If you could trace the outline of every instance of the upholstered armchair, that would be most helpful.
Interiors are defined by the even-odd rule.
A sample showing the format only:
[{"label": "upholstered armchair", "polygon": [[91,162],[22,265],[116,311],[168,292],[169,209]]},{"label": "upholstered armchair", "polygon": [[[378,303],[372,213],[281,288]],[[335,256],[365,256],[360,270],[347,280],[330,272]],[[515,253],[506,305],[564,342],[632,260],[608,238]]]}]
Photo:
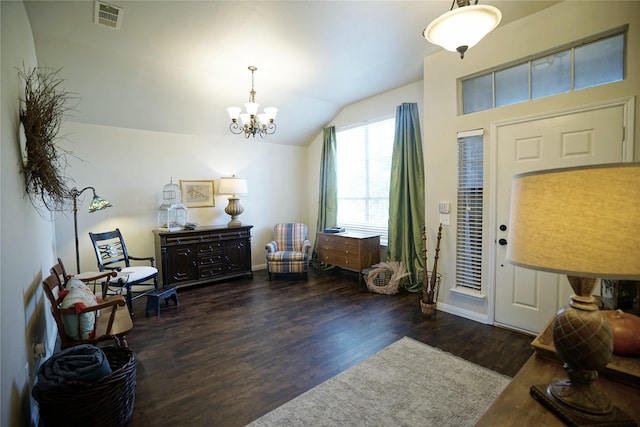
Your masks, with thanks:
[{"label": "upholstered armchair", "polygon": [[269,280],[271,280],[272,273],[307,273],[309,266],[309,254],[310,242],[308,239],[308,228],[306,224],[300,223],[283,223],[274,225],[274,239],[266,245],[266,257]]}]

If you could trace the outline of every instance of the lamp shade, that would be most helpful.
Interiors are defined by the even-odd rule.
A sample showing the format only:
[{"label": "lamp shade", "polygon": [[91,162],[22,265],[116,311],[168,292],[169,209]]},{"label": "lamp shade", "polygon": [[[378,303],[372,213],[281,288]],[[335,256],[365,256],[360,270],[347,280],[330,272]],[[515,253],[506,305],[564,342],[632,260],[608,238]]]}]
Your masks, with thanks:
[{"label": "lamp shade", "polygon": [[234,176],[232,177],[226,177],[220,178],[219,188],[218,190],[219,194],[231,195],[235,195],[248,194],[248,188],[246,179],[241,178],[237,178]]},{"label": "lamp shade", "polygon": [[618,279],[640,279],[640,163],[622,163],[550,170],[514,175],[512,186],[507,252],[506,257],[513,264],[522,267],[583,277]]},{"label": "lamp shade", "polygon": [[94,195],[94,196],[91,203],[89,207],[89,213],[104,209],[108,207],[112,207],[112,204],[108,201],[96,195]]},{"label": "lamp shade", "polygon": [[459,52],[463,46],[463,51],[472,47],[490,32],[497,27],[501,20],[502,16],[500,10],[492,6],[484,5],[469,5],[452,10],[442,15],[431,22],[423,32],[423,36],[430,42],[441,46],[448,51]]}]

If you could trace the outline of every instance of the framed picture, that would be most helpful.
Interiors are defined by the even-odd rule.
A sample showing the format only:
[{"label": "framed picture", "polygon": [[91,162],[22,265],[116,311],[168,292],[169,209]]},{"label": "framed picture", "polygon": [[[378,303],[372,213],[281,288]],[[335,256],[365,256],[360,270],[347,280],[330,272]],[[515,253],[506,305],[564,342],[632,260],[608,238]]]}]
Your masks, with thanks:
[{"label": "framed picture", "polygon": [[183,202],[186,207],[210,207],[215,206],[214,189],[214,184],[213,180],[180,180],[180,184]]}]

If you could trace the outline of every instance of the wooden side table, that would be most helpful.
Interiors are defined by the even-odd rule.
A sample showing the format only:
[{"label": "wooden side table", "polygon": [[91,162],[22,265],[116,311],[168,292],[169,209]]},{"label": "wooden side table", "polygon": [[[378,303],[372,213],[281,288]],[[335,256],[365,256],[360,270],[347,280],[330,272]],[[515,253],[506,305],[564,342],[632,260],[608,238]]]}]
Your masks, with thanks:
[{"label": "wooden side table", "polygon": [[[561,378],[566,378],[566,374],[560,362],[534,354],[526,363],[478,422],[477,427],[513,426],[518,427],[534,426],[538,427],[551,426],[565,426],[563,422],[530,395],[530,386],[537,384],[545,384]],[[613,404],[617,406],[638,422],[640,418],[640,389],[601,377],[596,382],[597,386],[610,398]]]}]

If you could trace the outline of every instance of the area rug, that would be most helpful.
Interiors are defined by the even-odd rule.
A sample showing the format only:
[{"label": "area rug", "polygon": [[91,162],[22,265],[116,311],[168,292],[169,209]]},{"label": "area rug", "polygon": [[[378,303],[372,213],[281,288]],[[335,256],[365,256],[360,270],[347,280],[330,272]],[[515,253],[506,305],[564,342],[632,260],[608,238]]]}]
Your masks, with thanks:
[{"label": "area rug", "polygon": [[282,427],[293,426],[333,427],[338,426],[473,426],[509,382],[510,378],[410,338],[404,337],[365,360],[284,404],[251,423],[249,427],[274,426]]}]

